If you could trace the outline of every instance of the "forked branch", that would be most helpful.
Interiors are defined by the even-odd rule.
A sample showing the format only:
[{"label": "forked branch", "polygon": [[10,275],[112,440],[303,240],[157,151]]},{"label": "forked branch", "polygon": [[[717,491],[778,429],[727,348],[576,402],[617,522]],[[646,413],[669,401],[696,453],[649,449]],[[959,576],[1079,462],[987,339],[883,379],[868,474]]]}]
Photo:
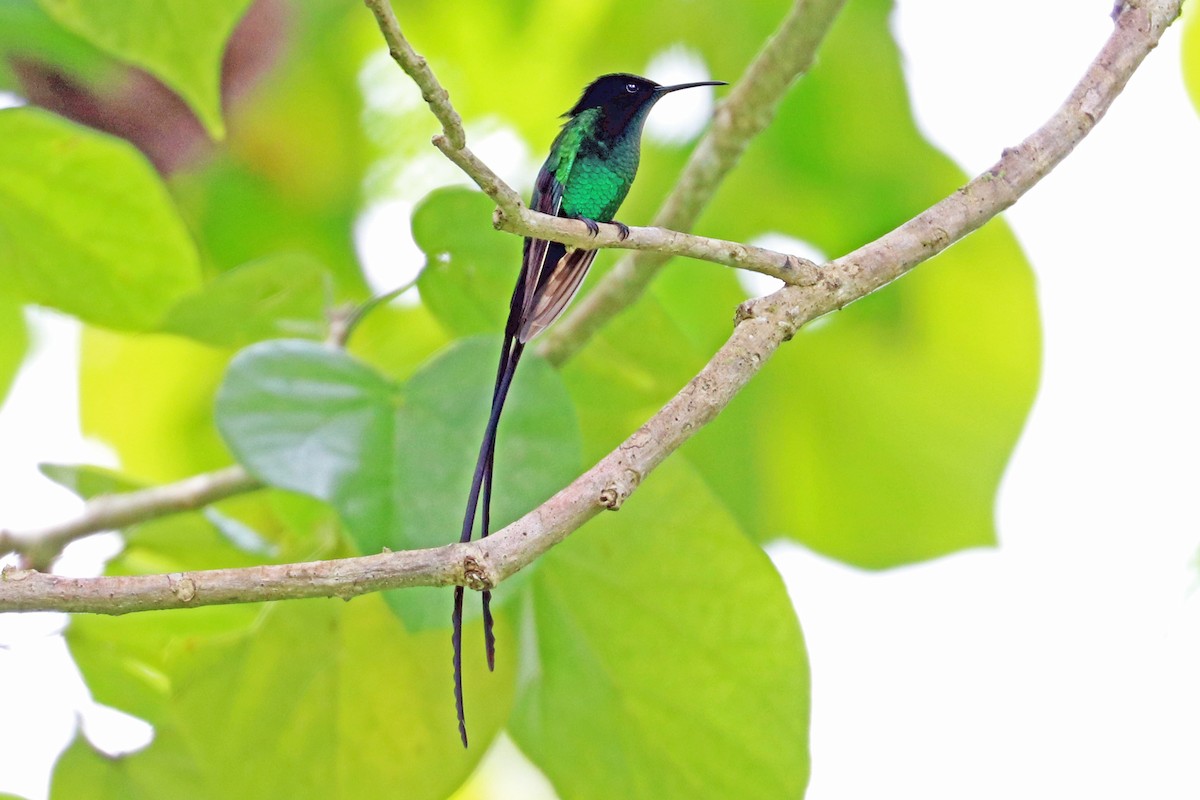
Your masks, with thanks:
[{"label": "forked branch", "polygon": [[1008,207],[1067,156],[1098,122],[1136,69],[1178,14],[1182,0],[1144,0],[1124,3],[1116,8],[1114,31],[1062,107],[1046,123],[1018,146],[1008,149],[995,166],[926,211],[877,240],[816,270],[811,285],[787,287],[743,306],[733,334],[695,378],[625,442],[544,504],[485,540],[439,548],[319,562],[159,575],[88,578],[69,578],[8,568],[0,576],[0,610],[60,610],[118,614],[132,611],[319,596],[350,596],[383,589],[458,583],[477,589],[489,588],[521,569],[604,509],[617,509],[646,475],[719,413],[800,325],[874,291],[983,225]]}]

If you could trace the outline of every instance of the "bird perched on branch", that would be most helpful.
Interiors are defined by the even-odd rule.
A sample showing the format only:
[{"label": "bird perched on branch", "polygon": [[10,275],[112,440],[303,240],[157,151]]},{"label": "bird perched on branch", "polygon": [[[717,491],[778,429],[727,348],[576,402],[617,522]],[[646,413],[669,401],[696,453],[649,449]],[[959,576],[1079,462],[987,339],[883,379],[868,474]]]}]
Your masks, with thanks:
[{"label": "bird perched on branch", "polygon": [[[583,221],[594,237],[601,223],[616,224],[621,240],[629,234],[629,227],[613,219],[630,188],[638,167],[643,126],[652,106],[668,93],[693,87],[721,85],[725,82],[707,81],[664,86],[637,75],[620,73],[601,76],[588,85],[557,136],[535,182],[530,207],[539,212]],[[512,297],[494,388],[491,408],[470,489],[460,542],[471,541],[477,510],[480,516],[481,537],[488,536],[497,425],[518,364],[527,343],[555,321],[575,295],[594,259],[597,250],[571,247],[545,239],[525,238],[521,270]],[[454,687],[459,729],[464,747],[468,742],[462,694],[462,623],[464,587],[456,586],[452,619]],[[486,653],[489,669],[494,669],[495,647],[489,590],[482,593]]]}]

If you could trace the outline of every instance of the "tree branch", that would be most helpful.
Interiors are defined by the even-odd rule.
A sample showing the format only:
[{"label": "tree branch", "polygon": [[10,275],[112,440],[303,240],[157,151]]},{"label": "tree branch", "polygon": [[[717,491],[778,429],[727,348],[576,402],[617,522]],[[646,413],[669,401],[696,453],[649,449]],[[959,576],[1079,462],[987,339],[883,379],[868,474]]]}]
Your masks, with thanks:
[{"label": "tree branch", "polygon": [[0,573],[0,611],[58,610],[118,614],[132,611],[320,596],[348,597],[380,589],[461,584],[477,589],[490,588],[533,561],[603,509],[618,509],[646,475],[721,411],[800,325],[876,290],[975,230],[1008,207],[1052,169],[1091,131],[1178,13],[1182,0],[1143,0],[1117,6],[1115,30],[1063,106],[1041,128],[1015,148],[1007,149],[995,166],[931,208],[877,240],[819,269],[810,287],[788,286],[768,296],[742,305],[733,334],[695,378],[625,442],[548,501],[485,540],[436,548],[330,561],[160,575],[71,578],[9,568]]},{"label": "tree branch", "polygon": [[[0,530],[0,555],[15,553],[21,556],[22,565],[40,570],[46,570],[69,542],[94,533],[122,528],[161,517],[202,508],[230,497],[264,488],[264,484],[238,465],[190,477],[174,483],[118,494],[98,496],[86,503],[83,513],[77,518],[38,529],[23,531]],[[344,349],[355,328],[370,311],[412,288],[418,279],[414,278],[407,283],[356,306],[330,307],[327,311],[329,330],[325,341],[327,346],[336,349]]]},{"label": "tree branch", "polygon": [[44,569],[69,542],[93,533],[121,528],[166,515],[198,509],[235,495],[261,488],[263,484],[240,467],[235,466],[213,472],[191,477],[175,483],[122,494],[100,496],[88,502],[80,517],[40,529],[25,531],[0,531],[0,553],[15,552],[21,554],[29,565]]},{"label": "tree branch", "polygon": [[[726,172],[734,165],[750,139],[768,125],[779,99],[793,79],[810,65],[820,38],[845,0],[799,0],[787,19],[718,110],[712,133],[701,141],[684,172],[679,185],[651,228],[631,228],[629,238],[619,239],[616,226],[603,226],[600,235],[592,235],[584,223],[544,214],[526,208],[518,194],[466,146],[465,135],[455,138],[448,130],[432,138],[435,146],[497,204],[495,228],[519,235],[551,239],[572,246],[594,248],[619,248],[651,252],[645,255],[659,265],[672,256],[681,255],[766,274],[802,286],[812,281],[815,264],[790,255],[737,243],[684,234],[670,228],[689,227]],[[432,111],[442,120],[448,108],[458,122],[444,90],[424,60],[403,37],[387,0],[365,0],[376,16],[393,58],[418,82]],[[407,65],[420,64],[420,81]]]},{"label": "tree branch", "polygon": [[[785,20],[716,110],[711,128],[696,146],[678,182],[653,221],[655,226],[681,231],[691,229],[723,180],[736,164],[751,140],[766,128],[790,85],[811,67],[818,48],[845,0],[797,0]],[[664,252],[641,252],[625,257],[585,295],[578,299],[566,317],[544,333],[538,353],[559,365],[584,345],[604,324],[639,297],[672,254]]]}]

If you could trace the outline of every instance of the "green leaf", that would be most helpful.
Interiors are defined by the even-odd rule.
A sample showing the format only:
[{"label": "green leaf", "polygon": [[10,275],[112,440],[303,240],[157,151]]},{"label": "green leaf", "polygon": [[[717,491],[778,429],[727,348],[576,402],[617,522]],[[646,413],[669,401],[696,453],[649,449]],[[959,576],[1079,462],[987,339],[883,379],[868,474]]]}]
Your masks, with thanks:
[{"label": "green leaf", "polygon": [[[399,500],[405,534],[402,544],[407,547],[429,547],[457,540],[468,490],[487,419],[500,343],[489,336],[459,341],[423,366],[405,385],[398,430],[398,452],[403,488]],[[535,507],[577,475],[580,468],[579,430],[573,405],[555,370],[531,353],[521,360],[499,427],[491,526],[495,531]]]},{"label": "green leaf", "polygon": [[578,355],[564,365],[563,375],[579,410],[586,446],[586,461],[595,461],[608,453],[651,416],[701,369],[712,353],[730,333],[729,311],[745,298],[728,269],[686,261],[668,270],[640,300],[605,326]]},{"label": "green leaf", "polygon": [[356,253],[354,227],[364,205],[364,180],[374,154],[364,130],[361,70],[365,56],[382,48],[378,29],[359,4],[333,0],[310,0],[262,8],[257,22],[267,28],[258,34],[282,46],[270,54],[270,70],[262,75],[251,96],[230,106],[237,124],[231,124],[228,143],[199,168],[172,175],[171,185],[187,222],[202,245],[207,262],[223,271],[276,252],[303,252],[317,259],[333,275],[336,302],[364,300],[368,294]]},{"label": "green leaf", "polygon": [[[682,450],[758,540],[789,536],[826,555],[866,568],[883,568],[933,558],[964,548],[994,544],[993,505],[997,486],[1024,421],[1036,384],[1039,343],[1030,275],[1009,261],[1016,249],[1007,230],[990,226],[887,290],[860,301],[805,331],[784,347],[723,413]],[[755,464],[755,470],[730,470],[729,463]],[[764,414],[780,421],[764,425]]]},{"label": "green leaf", "polygon": [[365,361],[393,379],[406,380],[423,364],[448,345],[449,341],[443,329],[432,317],[424,306],[405,307],[394,305],[376,307],[359,322],[348,345],[349,352]]},{"label": "green leaf", "polygon": [[507,317],[509,302],[521,263],[521,239],[495,231],[490,224],[493,202],[480,192],[458,187],[449,187],[431,192],[415,209],[412,221],[413,237],[427,258],[418,282],[422,301],[448,330],[459,336],[500,331]]},{"label": "green leaf", "polygon": [[[95,700],[143,719],[161,729],[168,721],[173,683],[166,659],[172,652],[192,650],[204,642],[239,636],[253,629],[262,609],[250,605],[204,606],[182,614],[149,612],[117,618],[81,615],[73,618],[65,635],[72,654]],[[143,559],[141,554],[122,554],[119,564],[108,568],[108,574],[144,574],[155,571],[160,559]]]},{"label": "green leaf", "polygon": [[[341,352],[304,340],[267,341],[244,350],[233,359],[217,397],[217,420],[221,433],[242,464],[259,478],[275,486],[312,495],[335,505],[352,534],[388,541],[394,530],[395,410],[398,401],[397,388],[374,371]],[[378,552],[378,546],[363,551]]]},{"label": "green leaf", "polygon": [[98,496],[127,492],[145,488],[145,485],[131,480],[116,470],[90,465],[74,465],[43,463],[37,466],[42,475],[73,492],[86,501]]},{"label": "green leaf", "polygon": [[[400,391],[372,370],[344,354],[308,342],[284,341],[261,343],[242,352],[232,363],[217,400],[217,422],[232,450],[250,471],[272,485],[309,494],[333,504],[362,553],[436,546],[457,540],[467,493],[486,419],[498,348],[491,339],[471,339],[446,350],[416,372]],[[523,362],[504,413],[497,450],[493,530],[536,506],[575,475],[579,467],[579,433],[570,399],[555,372],[534,356]],[[409,626],[419,629],[446,626],[448,620],[441,592],[407,590],[388,595]]]},{"label": "green leaf", "polygon": [[27,328],[21,305],[0,294],[0,331],[4,332],[0,339],[0,405],[2,405],[13,380],[24,359],[29,343]]},{"label": "green leaf", "polygon": [[801,633],[783,583],[762,550],[751,544],[693,471],[677,462],[667,462],[617,514],[603,516],[545,555],[531,586],[534,649],[522,672],[530,677],[520,692],[510,731],[526,754],[546,773],[563,800],[624,798],[654,800],[703,797],[774,798],[802,797],[809,773],[808,742],[809,693],[807,660]]},{"label": "green leaf", "polygon": [[[725,412],[682,450],[756,539],[791,537],[822,553],[861,567],[882,568],[933,558],[965,548],[995,544],[994,505],[998,484],[1033,399],[1039,370],[1040,332],[1032,272],[1004,222],[994,221],[907,277],[806,329],[782,349]],[[713,235],[742,241],[773,229],[809,241],[832,256],[848,252],[892,228],[955,190],[966,176],[924,140],[912,120],[898,52],[888,26],[892,4],[883,0],[852,0],[841,13],[812,72],[787,96],[774,123],[748,152],[705,218]],[[772,197],[745,215],[745,197]]]},{"label": "green leaf", "polygon": [[[46,13],[36,0],[6,0],[0,4],[0,52],[7,56],[34,58],[44,63],[57,65],[91,80],[107,78],[112,64],[110,59],[85,40],[65,30]],[[4,73],[7,65],[0,64],[0,81],[7,77]],[[15,80],[8,88],[18,89]]]},{"label": "green leaf", "polygon": [[183,784],[188,787],[190,797],[201,800],[217,797],[189,751],[188,743],[174,730],[161,726],[156,728],[154,740],[147,748],[132,755],[115,757],[99,752],[79,733],[55,764],[49,795],[52,800],[69,800],[86,797],[90,800],[153,800],[170,796]]},{"label": "green leaf", "polygon": [[[185,655],[210,641],[226,641],[252,632],[262,613],[261,607],[250,603],[196,608],[184,614],[146,612],[117,619],[94,616],[74,617],[67,631],[68,644],[94,699],[149,721],[156,729],[154,743],[135,760],[111,762],[80,741],[68,755],[74,765],[60,764],[54,779],[72,786],[79,770],[88,775],[95,769],[107,776],[97,786],[112,786],[112,794],[96,795],[104,797],[141,797],[136,793],[122,794],[122,789],[135,785],[159,786],[159,781],[202,780],[189,748],[180,739],[171,717],[172,694],[176,687],[168,660],[176,653]],[[125,548],[105,566],[106,575],[137,575],[171,573],[199,569],[248,567],[262,562],[230,545],[200,513],[184,513],[136,525],[124,530]],[[66,791],[64,797],[80,796]]]},{"label": "green leaf", "polygon": [[30,301],[58,308],[90,322],[121,329],[147,329],[157,324],[165,312],[183,295],[198,286],[199,270],[196,250],[160,180],[142,156],[128,144],[32,108],[0,109],[0,290],[9,287]]},{"label": "green leaf", "polygon": [[[403,547],[431,547],[458,540],[465,503],[487,420],[499,343],[491,337],[467,339],[449,348],[415,373],[405,386],[405,402],[399,417],[397,448],[401,484],[397,504]],[[556,370],[530,352],[521,361],[500,423],[496,454],[491,529],[495,531],[537,506],[578,474],[581,462],[580,429],[572,402]],[[445,598],[436,588],[388,592],[384,597],[410,628],[421,630],[447,627],[449,620]],[[533,570],[525,570],[501,585],[494,595],[500,604],[517,594]],[[474,619],[479,606],[469,603],[464,618]]]},{"label": "green leaf", "polygon": [[214,346],[236,348],[269,338],[323,338],[326,332],[325,308],[331,295],[329,276],[319,262],[307,255],[282,253],[248,263],[219,275],[199,292],[184,298],[170,311],[163,326],[164,331],[180,334]]},{"label": "green leaf", "polygon": [[1195,2],[1184,3],[1183,13],[1182,56],[1182,65],[1185,83],[1193,104],[1200,113],[1200,10]]},{"label": "green leaf", "polygon": [[65,27],[118,58],[145,69],[169,87],[188,103],[212,136],[218,140],[224,137],[224,126],[221,116],[221,63],[227,41],[251,0],[210,0],[200,3],[183,0],[130,0],[117,4],[103,0],[39,0],[44,9]]},{"label": "green leaf", "polygon": [[[473,747],[463,750],[455,728],[445,635],[407,633],[377,598],[367,597],[347,605],[327,600],[290,602],[269,607],[250,630],[181,636],[148,620],[160,615],[138,615],[125,619],[74,619],[67,637],[91,687],[102,687],[106,702],[129,710],[120,690],[141,686],[137,712],[156,726],[156,739],[148,749],[116,760],[103,759],[77,741],[56,771],[52,797],[145,798],[171,796],[184,784],[193,798],[371,797],[390,786],[408,800],[443,799],[466,778],[500,728],[511,707],[514,682],[513,659],[501,651],[496,673],[488,673],[481,660],[468,662],[467,687]],[[500,633],[510,635],[504,616]],[[477,625],[468,631],[482,639]]]},{"label": "green leaf", "polygon": [[211,506],[206,508],[201,512],[204,518],[218,530],[226,541],[245,552],[267,556],[274,555],[278,550],[263,537],[261,533],[251,526],[240,520],[222,512],[216,508]]},{"label": "green leaf", "polygon": [[229,352],[204,346],[180,337],[168,335],[128,335],[96,328],[85,328],[82,345],[80,387],[82,425],[85,435],[104,441],[118,453],[123,473],[137,480],[152,483],[175,480],[229,465],[231,458],[216,431],[212,417],[213,396],[230,357]]}]

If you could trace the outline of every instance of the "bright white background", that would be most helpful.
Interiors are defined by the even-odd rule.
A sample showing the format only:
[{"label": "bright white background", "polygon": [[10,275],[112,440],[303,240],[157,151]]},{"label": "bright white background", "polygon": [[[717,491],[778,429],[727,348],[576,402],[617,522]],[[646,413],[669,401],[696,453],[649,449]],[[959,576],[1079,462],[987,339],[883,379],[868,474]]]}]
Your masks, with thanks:
[{"label": "bright white background", "polygon": [[[1197,386],[1200,193],[1200,119],[1183,93],[1177,25],[1141,69],[1106,119],[1069,159],[1007,214],[1036,270],[1045,331],[1044,371],[1038,399],[1001,490],[998,514],[1001,546],[881,574],[859,573],[792,546],[773,547],[805,628],[814,675],[811,798],[1195,798],[1200,789],[1200,604],[1197,596],[1200,468],[1200,390]],[[1109,0],[1011,0],[967,3],[950,0],[901,0],[894,25],[904,49],[914,103],[924,132],[974,175],[1052,114],[1110,31]],[[114,715],[91,705],[54,632],[62,623],[53,615],[0,619],[0,674],[4,720],[0,725],[0,789],[45,798],[49,767],[80,712],[89,728],[119,743],[137,741],[138,727],[113,725]],[[36,313],[37,351],[0,414],[0,527],[22,527],[64,518],[76,510],[71,500],[35,477],[37,460],[105,462],[103,450],[80,440],[74,400],[75,327],[55,315]],[[505,785],[491,796],[524,800],[546,796],[507,750],[484,767]]]}]

